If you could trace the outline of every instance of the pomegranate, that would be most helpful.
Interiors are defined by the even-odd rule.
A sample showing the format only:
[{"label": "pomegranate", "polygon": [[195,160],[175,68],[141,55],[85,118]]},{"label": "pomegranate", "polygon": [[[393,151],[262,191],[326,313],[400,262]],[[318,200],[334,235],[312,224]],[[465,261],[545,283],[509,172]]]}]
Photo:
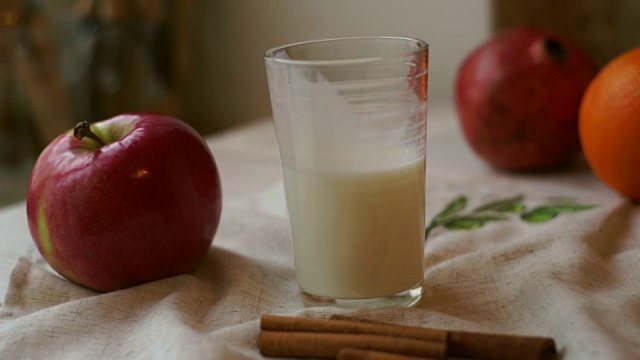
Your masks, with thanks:
[{"label": "pomegranate", "polygon": [[476,48],[466,57],[458,70],[455,86],[455,104],[466,140],[477,155],[495,168],[511,171],[537,171],[553,169],[570,164],[580,153],[580,144],[578,132],[578,112],[581,100],[588,84],[598,71],[592,57],[568,39],[541,29],[527,28],[516,28],[497,34]]}]

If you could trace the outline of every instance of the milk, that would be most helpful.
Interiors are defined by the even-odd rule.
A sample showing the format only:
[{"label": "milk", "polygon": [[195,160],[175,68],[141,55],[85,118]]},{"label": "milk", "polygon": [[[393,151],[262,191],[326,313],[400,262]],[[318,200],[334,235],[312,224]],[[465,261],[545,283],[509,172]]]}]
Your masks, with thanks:
[{"label": "milk", "polygon": [[373,298],[393,295],[421,284],[423,277],[423,254],[425,221],[424,204],[425,158],[399,166],[371,170],[337,171],[296,169],[285,166],[284,171],[287,201],[297,277],[300,288],[310,294],[343,299]]}]

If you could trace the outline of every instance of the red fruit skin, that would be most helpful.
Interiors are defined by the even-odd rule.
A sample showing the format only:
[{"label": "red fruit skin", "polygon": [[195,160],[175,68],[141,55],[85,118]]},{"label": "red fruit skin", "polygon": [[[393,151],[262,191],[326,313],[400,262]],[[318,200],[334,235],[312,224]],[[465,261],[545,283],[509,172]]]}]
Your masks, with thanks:
[{"label": "red fruit skin", "polygon": [[[476,154],[486,162],[496,168],[509,171],[541,171],[565,166],[574,160],[581,152],[578,130],[578,113],[581,100],[587,86],[597,72],[597,67],[590,56],[569,40],[543,30],[528,28],[517,28],[497,35],[477,47],[465,58],[458,71],[455,86],[455,105],[465,138]],[[545,51],[545,40],[553,40],[564,49],[564,57]]]},{"label": "red fruit skin", "polygon": [[54,269],[73,282],[98,291],[111,291],[187,272],[196,266],[209,249],[218,226],[222,204],[220,179],[214,159],[208,147],[196,131],[178,119],[155,114],[126,114],[106,120],[99,125],[108,130],[129,129],[119,140],[98,149],[87,149],[88,139],[76,140],[71,131],[60,135],[41,153],[34,167],[28,188],[27,213],[30,232],[41,254]]}]

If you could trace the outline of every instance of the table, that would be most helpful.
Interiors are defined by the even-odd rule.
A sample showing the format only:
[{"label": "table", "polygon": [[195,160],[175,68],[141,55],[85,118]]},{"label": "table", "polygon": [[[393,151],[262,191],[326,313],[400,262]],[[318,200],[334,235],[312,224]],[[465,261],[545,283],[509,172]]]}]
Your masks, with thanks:
[{"label": "table", "polygon": [[553,337],[564,359],[640,359],[640,208],[607,189],[590,171],[583,160],[565,170],[546,174],[517,175],[494,171],[478,160],[463,140],[452,105],[445,103],[430,104],[428,113],[427,222],[454,199],[464,195],[468,205],[461,213],[469,215],[479,205],[505,199],[521,202],[529,211],[537,206],[562,203],[574,206],[573,212],[563,212],[548,221],[533,223],[523,221],[517,213],[501,213],[502,221],[491,221],[474,229],[447,229],[440,225],[431,231],[426,246],[426,295],[416,307],[408,309],[348,310],[329,308],[304,308],[298,299],[289,240],[277,145],[270,119],[261,119],[207,138],[221,172],[224,204],[220,228],[203,264],[195,272],[107,294],[98,294],[61,279],[44,263],[30,241],[23,202],[0,211],[0,299],[4,299],[0,314],[0,358],[25,358],[72,359],[76,358],[261,359],[256,346],[259,316],[265,313],[319,317],[337,313],[411,325]]}]

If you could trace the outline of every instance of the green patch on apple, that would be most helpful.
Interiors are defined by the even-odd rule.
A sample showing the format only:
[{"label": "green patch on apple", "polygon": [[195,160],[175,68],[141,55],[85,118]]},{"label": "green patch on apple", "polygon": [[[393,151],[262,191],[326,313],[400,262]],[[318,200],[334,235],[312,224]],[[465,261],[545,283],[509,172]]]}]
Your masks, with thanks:
[{"label": "green patch on apple", "polygon": [[51,241],[45,213],[44,204],[40,204],[38,208],[37,217],[37,226],[41,248],[43,252],[43,256],[46,258],[54,255],[54,250],[53,245]]}]

